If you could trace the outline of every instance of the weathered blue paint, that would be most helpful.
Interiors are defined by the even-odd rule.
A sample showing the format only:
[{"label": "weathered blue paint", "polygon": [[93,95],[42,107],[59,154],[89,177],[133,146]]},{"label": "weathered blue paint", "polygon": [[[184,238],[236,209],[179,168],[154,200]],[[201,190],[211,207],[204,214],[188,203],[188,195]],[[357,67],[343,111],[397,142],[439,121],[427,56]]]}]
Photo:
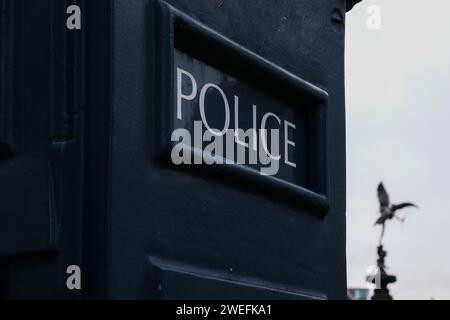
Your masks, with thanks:
[{"label": "weathered blue paint", "polygon": [[[346,297],[345,221],[345,140],[344,59],[345,13],[356,1],[333,0],[233,1],[197,0],[92,0],[86,1],[0,0],[1,16],[0,184],[0,296],[6,298],[153,298],[250,298],[333,299]],[[203,62],[252,85],[277,100],[280,93],[295,97],[316,110],[314,121],[309,121],[311,132],[300,149],[309,154],[302,164],[308,168],[301,178],[282,181],[250,174],[242,167],[231,171],[199,167],[194,170],[173,167],[160,153],[167,113],[173,102],[173,47]],[[82,30],[65,30],[65,7],[76,3],[82,8]],[[82,290],[66,290],[66,266],[79,264],[82,271]]]}]

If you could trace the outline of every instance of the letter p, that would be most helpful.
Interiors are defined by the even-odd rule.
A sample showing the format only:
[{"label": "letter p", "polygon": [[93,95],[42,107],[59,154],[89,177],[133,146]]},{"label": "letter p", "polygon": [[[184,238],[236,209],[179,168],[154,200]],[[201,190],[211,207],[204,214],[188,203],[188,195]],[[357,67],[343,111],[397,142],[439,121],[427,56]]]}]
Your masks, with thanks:
[{"label": "letter p", "polygon": [[[182,118],[182,112],[181,110],[182,100],[192,100],[196,97],[197,91],[197,84],[193,75],[186,71],[182,69],[177,67],[177,119],[181,120]],[[192,91],[188,94],[183,94],[183,75],[190,79],[191,86],[190,84],[191,90]],[[185,87],[189,87],[186,83]]]}]

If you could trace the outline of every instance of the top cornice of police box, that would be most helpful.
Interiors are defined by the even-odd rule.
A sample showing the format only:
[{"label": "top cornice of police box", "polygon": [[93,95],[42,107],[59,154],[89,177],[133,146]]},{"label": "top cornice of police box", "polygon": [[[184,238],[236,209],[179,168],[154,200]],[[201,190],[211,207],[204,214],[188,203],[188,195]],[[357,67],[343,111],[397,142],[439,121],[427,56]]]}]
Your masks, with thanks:
[{"label": "top cornice of police box", "polygon": [[362,1],[363,0],[347,0],[346,3],[346,10],[349,11],[358,3]]}]

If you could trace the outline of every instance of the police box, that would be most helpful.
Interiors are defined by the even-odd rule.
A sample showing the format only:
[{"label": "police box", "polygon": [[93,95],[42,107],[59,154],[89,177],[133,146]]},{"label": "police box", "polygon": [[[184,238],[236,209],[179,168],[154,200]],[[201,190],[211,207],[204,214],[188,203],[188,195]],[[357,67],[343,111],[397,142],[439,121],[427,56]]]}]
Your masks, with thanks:
[{"label": "police box", "polygon": [[232,1],[222,0],[0,0],[0,62],[0,297],[8,299],[36,298],[91,299],[342,299],[346,297],[345,213],[345,138],[344,59],[345,14],[357,1],[333,0]]}]

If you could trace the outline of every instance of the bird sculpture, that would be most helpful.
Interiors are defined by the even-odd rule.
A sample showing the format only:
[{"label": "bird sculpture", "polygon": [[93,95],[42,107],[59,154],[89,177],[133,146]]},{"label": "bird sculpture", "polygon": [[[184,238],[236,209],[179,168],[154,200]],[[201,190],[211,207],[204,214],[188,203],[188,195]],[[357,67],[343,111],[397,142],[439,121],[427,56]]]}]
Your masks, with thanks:
[{"label": "bird sculpture", "polygon": [[377,189],[378,198],[380,206],[380,217],[376,221],[374,225],[381,225],[382,229],[380,239],[379,241],[380,245],[385,231],[385,225],[386,221],[395,218],[403,223],[404,219],[396,215],[396,211],[405,208],[409,207],[413,207],[418,208],[418,206],[412,203],[408,202],[401,203],[397,204],[390,204],[389,196],[384,187],[381,181]]}]

